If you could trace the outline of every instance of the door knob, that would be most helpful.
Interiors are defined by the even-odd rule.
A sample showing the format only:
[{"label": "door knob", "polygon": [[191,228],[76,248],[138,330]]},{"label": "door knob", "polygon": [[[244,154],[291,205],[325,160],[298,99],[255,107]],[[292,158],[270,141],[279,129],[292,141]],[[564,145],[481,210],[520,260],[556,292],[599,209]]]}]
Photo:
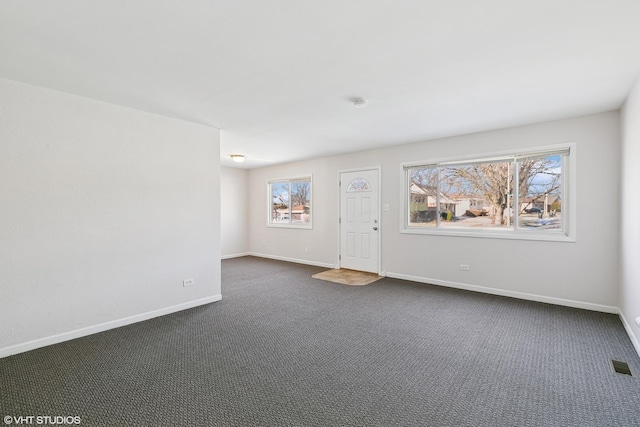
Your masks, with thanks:
[{"label": "door knob", "polygon": [[376,231],[378,230],[378,227],[373,227],[373,230]]}]

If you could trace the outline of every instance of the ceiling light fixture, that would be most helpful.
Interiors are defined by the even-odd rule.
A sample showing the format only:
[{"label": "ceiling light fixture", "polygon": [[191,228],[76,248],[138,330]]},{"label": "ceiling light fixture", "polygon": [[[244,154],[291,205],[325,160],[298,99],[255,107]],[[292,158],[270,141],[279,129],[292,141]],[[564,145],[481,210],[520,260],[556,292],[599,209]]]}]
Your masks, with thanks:
[{"label": "ceiling light fixture", "polygon": [[246,158],[246,156],[242,154],[231,154],[230,156],[233,161],[239,163],[244,162]]},{"label": "ceiling light fixture", "polygon": [[362,108],[366,106],[367,102],[368,101],[363,98],[357,97],[356,98],[352,98],[352,102],[355,107],[358,108]]}]

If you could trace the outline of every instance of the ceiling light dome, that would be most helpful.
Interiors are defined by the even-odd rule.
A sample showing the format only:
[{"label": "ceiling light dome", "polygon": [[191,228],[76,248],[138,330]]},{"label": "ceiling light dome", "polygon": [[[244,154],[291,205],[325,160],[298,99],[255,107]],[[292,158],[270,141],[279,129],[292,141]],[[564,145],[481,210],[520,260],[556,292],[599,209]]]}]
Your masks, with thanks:
[{"label": "ceiling light dome", "polygon": [[239,163],[244,162],[246,158],[246,156],[242,154],[231,154],[230,156],[233,161]]}]

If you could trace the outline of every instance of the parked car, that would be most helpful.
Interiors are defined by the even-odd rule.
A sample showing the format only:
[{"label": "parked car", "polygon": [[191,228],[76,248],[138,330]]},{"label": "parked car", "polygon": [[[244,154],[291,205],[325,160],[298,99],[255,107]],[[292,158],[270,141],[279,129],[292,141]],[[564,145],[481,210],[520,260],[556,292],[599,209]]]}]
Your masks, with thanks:
[{"label": "parked car", "polygon": [[528,213],[538,213],[542,212],[542,210],[538,208],[533,208],[529,209],[525,209],[525,212]]}]

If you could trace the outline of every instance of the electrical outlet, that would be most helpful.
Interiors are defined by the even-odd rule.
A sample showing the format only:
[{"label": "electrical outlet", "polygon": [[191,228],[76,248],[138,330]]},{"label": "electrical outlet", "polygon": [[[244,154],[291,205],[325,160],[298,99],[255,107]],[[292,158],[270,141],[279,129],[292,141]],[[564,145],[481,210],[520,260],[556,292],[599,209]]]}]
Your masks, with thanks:
[{"label": "electrical outlet", "polygon": [[468,271],[470,270],[470,266],[465,264],[460,264],[460,270],[463,271]]},{"label": "electrical outlet", "polygon": [[192,286],[194,283],[194,279],[187,279],[183,280],[183,287]]},{"label": "electrical outlet", "polygon": [[305,247],[305,253],[308,253],[309,251],[309,247]]}]

